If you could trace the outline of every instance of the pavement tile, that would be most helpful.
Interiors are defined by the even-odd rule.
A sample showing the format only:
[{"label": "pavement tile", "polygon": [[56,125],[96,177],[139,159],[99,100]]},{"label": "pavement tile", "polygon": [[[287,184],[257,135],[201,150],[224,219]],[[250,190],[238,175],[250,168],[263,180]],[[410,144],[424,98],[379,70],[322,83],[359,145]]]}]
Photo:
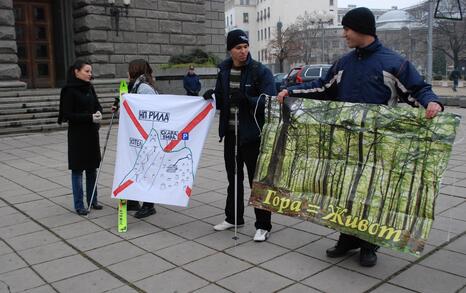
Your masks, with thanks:
[{"label": "pavement tile", "polygon": [[325,269],[332,264],[313,258],[309,257],[299,253],[291,252],[277,257],[260,265],[262,267],[276,273],[288,278],[299,281]]},{"label": "pavement tile", "polygon": [[4,227],[12,225],[14,225],[30,221],[30,219],[21,213],[16,212],[12,213],[2,214],[1,210],[5,208],[10,208],[8,207],[4,207],[0,208],[0,227]]},{"label": "pavement tile", "polygon": [[409,261],[400,259],[395,257],[384,254],[378,253],[377,265],[369,268],[360,266],[359,261],[359,252],[351,256],[338,264],[340,266],[350,270],[354,271],[377,278],[384,279],[399,271],[411,263]]},{"label": "pavement tile", "polygon": [[215,253],[216,251],[200,244],[196,243],[192,241],[187,241],[182,243],[168,247],[164,249],[157,251],[157,255],[179,266],[183,265]]},{"label": "pavement tile", "polygon": [[[194,241],[202,244],[206,246],[217,250],[222,251],[228,248],[235,246],[235,240],[233,239],[234,235],[234,231],[230,230],[223,231],[216,231],[216,232],[197,239]],[[252,238],[238,234],[236,235],[240,235],[236,241],[236,245],[252,240],[250,239]]]},{"label": "pavement tile", "polygon": [[57,215],[49,217],[38,219],[37,220],[37,221],[51,229],[53,228],[83,221],[87,221],[86,220],[85,218],[73,213],[69,213],[67,214]]},{"label": "pavement tile", "polygon": [[[55,233],[59,235],[65,239],[70,239],[85,235],[87,235],[101,230],[101,228],[95,224],[89,221],[81,221],[79,222],[70,224],[57,227],[52,229]],[[82,218],[85,219],[85,217]]]},{"label": "pavement tile", "polygon": [[56,215],[60,215],[69,214],[70,212],[71,211],[67,209],[57,205],[52,205],[54,206],[43,207],[31,210],[27,212],[26,212],[29,216],[35,219],[39,219]]},{"label": "pavement tile", "polygon": [[450,186],[445,186],[440,188],[440,193],[443,194],[450,195],[454,195],[459,197],[466,198],[466,187],[456,186],[448,185]]},{"label": "pavement tile", "polygon": [[309,221],[303,221],[299,223],[292,226],[292,227],[296,229],[301,230],[315,234],[325,236],[331,234],[335,232],[335,230],[313,223]]},{"label": "pavement tile", "polygon": [[228,249],[225,252],[240,259],[242,259],[255,264],[258,264],[277,257],[289,251],[272,243],[266,242],[255,242],[251,241],[236,246]]},{"label": "pavement tile", "polygon": [[463,236],[457,239],[446,246],[445,249],[446,249],[466,254],[466,237],[464,234]]},{"label": "pavement tile", "polygon": [[156,251],[186,241],[186,240],[171,233],[167,231],[162,231],[155,233],[137,238],[131,240],[131,242],[140,247],[148,251]]},{"label": "pavement tile", "polygon": [[466,255],[454,252],[447,250],[440,250],[431,255],[427,258],[419,263],[419,264],[435,269],[440,270],[461,276],[465,277],[465,283],[466,281]]},{"label": "pavement tile", "polygon": [[49,261],[69,256],[79,253],[68,245],[62,242],[55,242],[50,244],[37,247],[21,251],[21,256],[31,265]]},{"label": "pavement tile", "polygon": [[115,243],[91,250],[86,252],[87,255],[100,264],[107,266],[113,264],[135,257],[146,253],[145,251],[128,242],[120,241],[122,242]]},{"label": "pavement tile", "polygon": [[336,243],[335,241],[325,238],[323,238],[308,244],[296,250],[296,251],[315,258],[328,262],[332,263],[336,263],[341,261],[345,259],[346,258],[330,258],[326,256],[326,249],[333,247]]},{"label": "pavement tile", "polygon": [[302,284],[297,283],[277,292],[282,293],[317,293],[322,292],[309,287]]},{"label": "pavement tile", "polygon": [[190,217],[181,214],[167,209],[159,211],[159,208],[157,208],[157,214],[153,216],[143,219],[147,222],[155,225],[163,229],[167,229],[193,221],[194,219]]},{"label": "pavement tile", "polygon": [[117,235],[122,238],[127,239],[131,239],[147,235],[161,231],[162,230],[158,227],[150,223],[146,223],[145,221],[139,221],[129,224],[128,225],[127,231],[123,233],[118,232],[117,222],[117,218],[115,216],[115,225],[110,230],[113,234]]},{"label": "pavement tile", "polygon": [[51,286],[47,285],[42,285],[44,286],[37,287],[20,292],[23,293],[46,293],[55,292],[55,291]]},{"label": "pavement tile", "polygon": [[204,193],[193,196],[194,199],[201,202],[206,203],[210,203],[215,201],[226,200],[226,199],[225,195],[218,193],[214,191],[210,191],[205,193]]},{"label": "pavement tile", "polygon": [[150,253],[146,253],[118,263],[107,267],[115,273],[132,282],[146,278],[174,268],[175,266],[166,261],[161,258]]},{"label": "pavement tile", "polygon": [[192,217],[198,219],[202,219],[221,214],[223,215],[225,211],[215,207],[205,205],[201,205],[190,209],[181,211],[184,214]]},{"label": "pavement tile", "polygon": [[413,291],[396,286],[386,283],[377,288],[370,292],[373,293],[412,293]]},{"label": "pavement tile", "polygon": [[32,221],[28,221],[26,222],[17,224],[4,227],[0,228],[0,234],[3,239],[13,238],[14,237],[42,230],[43,228],[39,225]]},{"label": "pavement tile", "polygon": [[[104,229],[111,229],[117,227],[117,222],[116,211],[112,211],[111,214],[107,215],[100,216],[95,218],[92,218],[91,221],[99,226]],[[128,214],[127,221],[129,228],[133,228],[133,224],[141,221]]]},{"label": "pavement tile", "polygon": [[442,194],[439,194],[436,199],[435,206],[435,213],[438,214],[443,212],[459,204],[464,201],[464,200],[465,199],[454,196]]},{"label": "pavement tile", "polygon": [[0,265],[1,263],[0,270],[0,274],[19,269],[27,266],[27,264],[15,253],[11,253],[9,254],[1,255],[0,258]]},{"label": "pavement tile", "polygon": [[309,243],[317,240],[321,238],[320,236],[291,228],[286,228],[272,234],[274,236],[269,238],[269,242],[282,246],[289,249],[295,249],[303,246]]},{"label": "pavement tile", "polygon": [[132,288],[127,285],[114,289],[112,289],[104,292],[108,293],[136,293],[141,292]]},{"label": "pavement tile", "polygon": [[99,232],[92,233],[82,236],[71,239],[67,241],[81,251],[85,251],[108,245],[117,242],[121,241],[122,239],[107,231],[97,231]]},{"label": "pavement tile", "polygon": [[15,195],[8,198],[4,195],[2,193],[3,198],[7,198],[9,203],[12,204],[25,203],[34,201],[42,199],[42,197],[36,194],[32,193],[28,193],[28,194]]},{"label": "pavement tile", "polygon": [[455,237],[457,234],[450,231],[446,231],[434,229],[431,229],[427,242],[428,244],[436,246],[439,246],[451,240],[451,238]]},{"label": "pavement tile", "polygon": [[174,269],[139,281],[134,284],[147,292],[168,293],[178,293],[191,292],[195,290],[205,286],[209,284],[208,282],[180,268],[176,268]]},{"label": "pavement tile", "polygon": [[115,289],[122,286],[124,284],[119,280],[102,270],[98,270],[77,276],[53,283],[52,285],[60,292],[73,293],[84,293],[82,292],[90,293],[105,292],[112,289]]},{"label": "pavement tile", "polygon": [[14,237],[6,240],[6,242],[10,245],[17,251],[24,250],[45,245],[59,241],[57,237],[51,233],[43,230],[44,231],[38,231],[27,234]]},{"label": "pavement tile", "polygon": [[232,291],[230,291],[220,287],[219,286],[214,284],[210,284],[210,285],[203,287],[195,291],[192,292],[195,293],[227,293]]},{"label": "pavement tile", "polygon": [[206,223],[200,221],[196,221],[194,220],[190,222],[173,228],[170,228],[168,231],[177,235],[184,238],[190,239],[190,240],[202,237],[209,234],[214,233],[212,226]]},{"label": "pavement tile", "polygon": [[367,290],[379,282],[379,280],[358,273],[334,266],[307,279],[301,282],[302,283],[325,292],[329,292],[336,293],[341,292],[346,293],[359,292],[363,292]]},{"label": "pavement tile", "polygon": [[425,293],[454,292],[464,286],[466,282],[465,278],[418,265],[414,265],[414,266],[403,272],[390,280],[390,284],[397,285],[413,290]]},{"label": "pavement tile", "polygon": [[447,210],[446,214],[441,214],[446,216],[436,216],[434,221],[433,224],[432,228],[445,231],[447,232],[451,232],[456,234],[460,234],[466,231],[466,222],[461,220],[458,220],[448,216],[448,212]]},{"label": "pavement tile", "polygon": [[217,253],[215,254],[190,263],[184,266],[185,269],[203,278],[213,282],[217,281],[244,270],[251,267],[251,265],[245,262],[239,260],[233,257],[227,255],[223,253]]},{"label": "pavement tile", "polygon": [[0,240],[0,255],[8,254],[14,251],[1,239]]},{"label": "pavement tile", "polygon": [[95,265],[81,255],[73,255],[70,256],[35,265],[32,267],[46,280],[50,283],[67,278],[98,269]]},{"label": "pavement tile", "polygon": [[251,292],[258,293],[267,293],[274,292],[289,285],[294,282],[290,280],[260,268],[254,267],[250,269],[234,275],[219,281],[217,283],[222,286],[234,292],[239,293],[247,293]]},{"label": "pavement tile", "polygon": [[[466,221],[466,201],[463,202],[463,203],[455,207],[443,212],[441,215],[447,217],[451,217],[458,220],[465,221]],[[466,222],[464,224],[466,227]]]},{"label": "pavement tile", "polygon": [[8,285],[9,289],[1,292],[19,292],[46,284],[34,271],[29,268],[23,268],[17,270],[8,272],[0,275],[0,289],[5,289],[5,284]]}]

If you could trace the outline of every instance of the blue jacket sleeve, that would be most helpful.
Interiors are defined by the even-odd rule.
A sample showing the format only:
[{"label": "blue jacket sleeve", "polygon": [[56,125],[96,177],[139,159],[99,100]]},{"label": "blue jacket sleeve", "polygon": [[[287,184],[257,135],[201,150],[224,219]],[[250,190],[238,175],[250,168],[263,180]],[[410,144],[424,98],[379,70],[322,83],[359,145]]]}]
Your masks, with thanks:
[{"label": "blue jacket sleeve", "polygon": [[[259,79],[260,83],[259,86],[260,90],[260,94],[265,94],[270,96],[274,96],[277,94],[276,91],[275,82],[274,84],[273,76],[270,70],[264,66],[264,67],[261,68],[260,76],[262,77]],[[264,98],[260,98],[260,96],[247,96],[249,104],[253,107],[256,107],[256,104],[259,103],[258,107],[262,108],[262,110],[265,106],[265,100]]]},{"label": "blue jacket sleeve", "polygon": [[439,100],[438,96],[432,91],[431,85],[426,83],[422,78],[414,67],[409,61],[405,61],[402,68],[398,74],[398,78],[402,85],[397,85],[402,92],[406,92],[413,96],[425,109],[427,106],[430,102],[436,102],[443,106]]},{"label": "blue jacket sleeve", "polygon": [[325,77],[301,84],[290,87],[287,88],[290,96],[295,97],[312,99],[323,100],[337,100],[337,86],[338,72],[336,68],[337,64],[333,64],[331,68],[328,71]]}]

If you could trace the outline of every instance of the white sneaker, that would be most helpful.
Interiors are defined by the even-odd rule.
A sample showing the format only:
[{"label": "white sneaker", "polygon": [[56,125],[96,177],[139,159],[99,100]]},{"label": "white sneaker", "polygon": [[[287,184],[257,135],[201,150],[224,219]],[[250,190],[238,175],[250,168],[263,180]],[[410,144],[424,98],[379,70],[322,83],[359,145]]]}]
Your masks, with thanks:
[{"label": "white sneaker", "polygon": [[270,235],[270,232],[266,230],[261,229],[257,229],[255,234],[253,240],[257,242],[262,242],[267,240]]},{"label": "white sneaker", "polygon": [[[236,227],[235,226],[235,225],[225,221],[223,221],[223,222],[214,226],[214,230],[219,231],[223,231],[228,229]],[[237,227],[241,227],[244,225],[242,224],[238,225],[237,226]]]}]

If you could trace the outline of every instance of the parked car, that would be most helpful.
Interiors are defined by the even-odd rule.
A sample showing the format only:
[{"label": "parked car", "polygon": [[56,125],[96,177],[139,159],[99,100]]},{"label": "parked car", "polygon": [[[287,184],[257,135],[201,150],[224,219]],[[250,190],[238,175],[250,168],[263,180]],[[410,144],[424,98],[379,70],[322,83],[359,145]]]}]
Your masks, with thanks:
[{"label": "parked car", "polygon": [[279,92],[281,90],[281,86],[283,79],[286,75],[286,73],[277,73],[273,75],[274,80],[277,92]]},{"label": "parked car", "polygon": [[320,78],[325,77],[328,71],[331,67],[331,64],[313,64],[311,65],[307,65],[295,67],[290,70],[288,76],[286,80],[285,87],[287,87],[302,83],[311,81]]},{"label": "parked car", "polygon": [[296,84],[296,77],[303,67],[304,66],[299,66],[291,68],[287,75],[286,79],[284,79],[284,82],[283,87],[286,87],[291,86]]}]

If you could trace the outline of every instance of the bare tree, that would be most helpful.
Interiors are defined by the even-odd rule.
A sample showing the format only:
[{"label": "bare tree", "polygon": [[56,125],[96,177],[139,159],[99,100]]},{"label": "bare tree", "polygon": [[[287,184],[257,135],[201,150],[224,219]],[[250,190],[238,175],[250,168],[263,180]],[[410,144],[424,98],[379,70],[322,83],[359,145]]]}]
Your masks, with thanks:
[{"label": "bare tree", "polygon": [[280,72],[284,72],[284,67],[283,65],[285,60],[292,62],[301,54],[300,49],[297,42],[296,43],[298,33],[297,29],[295,25],[291,25],[283,29],[280,21],[276,28],[274,33],[274,37],[269,43],[269,56],[278,61],[280,68]]}]

